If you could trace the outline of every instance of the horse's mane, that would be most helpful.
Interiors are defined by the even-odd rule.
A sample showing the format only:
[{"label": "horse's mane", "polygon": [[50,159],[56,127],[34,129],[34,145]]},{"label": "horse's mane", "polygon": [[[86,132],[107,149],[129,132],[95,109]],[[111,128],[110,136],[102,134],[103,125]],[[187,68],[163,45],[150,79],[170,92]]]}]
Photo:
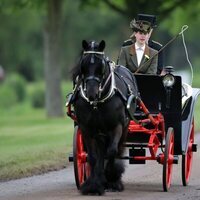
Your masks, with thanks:
[{"label": "horse's mane", "polygon": [[83,53],[83,49],[79,55],[78,61],[77,62],[73,68],[72,68],[70,72],[71,76],[71,78],[74,82],[76,78],[79,74],[80,72],[81,62]]},{"label": "horse's mane", "polygon": [[[89,62],[90,56],[91,55],[85,55],[87,56],[83,55],[83,51],[82,51],[78,60],[75,66],[72,68],[71,73],[72,77],[71,77],[73,81],[75,80],[77,76],[81,73],[81,66],[83,62],[85,63]],[[84,61],[83,59],[84,56]]]}]

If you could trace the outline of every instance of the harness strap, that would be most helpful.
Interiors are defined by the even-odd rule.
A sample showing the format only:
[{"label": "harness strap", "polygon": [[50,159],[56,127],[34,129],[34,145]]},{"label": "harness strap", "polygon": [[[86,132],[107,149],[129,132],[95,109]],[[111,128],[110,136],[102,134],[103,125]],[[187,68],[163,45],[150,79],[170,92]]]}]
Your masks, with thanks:
[{"label": "harness strap", "polygon": [[116,88],[116,92],[119,93],[120,96],[125,103],[126,105],[127,101],[127,98],[126,97],[119,88]]}]

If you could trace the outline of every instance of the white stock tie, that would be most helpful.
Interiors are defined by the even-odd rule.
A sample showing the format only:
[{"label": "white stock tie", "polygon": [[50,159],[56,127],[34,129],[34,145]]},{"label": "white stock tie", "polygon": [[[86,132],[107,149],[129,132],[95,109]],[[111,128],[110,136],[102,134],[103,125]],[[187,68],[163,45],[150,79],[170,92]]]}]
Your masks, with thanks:
[{"label": "white stock tie", "polygon": [[136,49],[136,53],[137,57],[138,67],[140,65],[144,52],[144,50],[140,47]]}]

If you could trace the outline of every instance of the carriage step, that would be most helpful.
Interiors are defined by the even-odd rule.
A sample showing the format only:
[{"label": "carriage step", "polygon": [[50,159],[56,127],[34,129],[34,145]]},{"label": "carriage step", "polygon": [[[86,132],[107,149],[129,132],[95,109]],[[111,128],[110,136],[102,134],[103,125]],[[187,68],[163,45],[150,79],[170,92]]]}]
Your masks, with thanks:
[{"label": "carriage step", "polygon": [[192,152],[197,152],[197,144],[192,144]]},{"label": "carriage step", "polygon": [[131,156],[121,156],[117,158],[120,158],[118,159],[125,160],[129,160],[129,164],[145,164],[146,162],[146,160],[138,160],[133,158],[135,157]]},{"label": "carriage step", "polygon": [[68,158],[69,162],[73,162],[73,153],[70,153]]},{"label": "carriage step", "polygon": [[132,148],[134,149],[129,149],[129,156],[130,156],[129,160],[129,164],[145,164],[146,162],[146,160],[145,159],[137,160],[139,159],[134,159],[134,157],[141,156],[141,157],[145,157],[146,153],[145,149],[138,148],[140,149]]},{"label": "carriage step", "polygon": [[136,148],[144,148],[148,147],[148,143],[126,143],[122,145],[125,147]]}]

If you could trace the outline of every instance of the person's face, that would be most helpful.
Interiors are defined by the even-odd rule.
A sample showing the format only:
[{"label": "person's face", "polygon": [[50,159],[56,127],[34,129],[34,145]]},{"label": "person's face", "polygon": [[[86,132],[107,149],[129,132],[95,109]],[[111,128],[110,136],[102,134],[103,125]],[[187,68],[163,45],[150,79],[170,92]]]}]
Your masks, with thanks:
[{"label": "person's face", "polygon": [[135,32],[135,34],[136,42],[141,45],[144,45],[147,40],[149,37],[148,33],[144,33],[139,31],[137,32]]}]

